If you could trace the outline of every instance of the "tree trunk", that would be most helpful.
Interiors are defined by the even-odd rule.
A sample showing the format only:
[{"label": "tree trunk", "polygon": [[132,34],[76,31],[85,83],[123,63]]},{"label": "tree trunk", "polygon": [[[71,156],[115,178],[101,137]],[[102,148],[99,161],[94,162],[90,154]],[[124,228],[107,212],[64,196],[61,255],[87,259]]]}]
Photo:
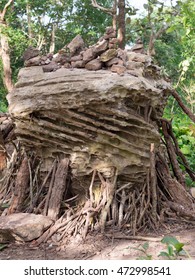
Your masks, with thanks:
[{"label": "tree trunk", "polygon": [[118,34],[119,48],[124,49],[125,47],[125,0],[119,0],[118,3],[118,7],[119,11],[118,16]]},{"label": "tree trunk", "polygon": [[19,169],[16,177],[14,190],[8,213],[11,214],[15,212],[22,211],[22,209],[24,206],[24,204],[25,196],[29,186],[30,172],[29,173],[28,159],[26,156],[23,160]]},{"label": "tree trunk", "polygon": [[[106,8],[98,4],[96,0],[91,0],[92,6],[112,16],[112,21],[114,30],[117,30],[118,27],[118,34],[119,48],[124,49],[125,47],[125,0],[114,0],[112,8]],[[118,16],[117,13],[117,5],[118,7]]]},{"label": "tree trunk", "polygon": [[1,56],[3,67],[3,79],[4,85],[8,92],[11,92],[13,88],[12,77],[12,73],[10,60],[9,47],[8,40],[7,36],[3,33],[3,29],[6,27],[5,16],[6,12],[9,7],[13,2],[13,0],[9,0],[4,7],[2,12],[0,14],[0,36],[1,52]]},{"label": "tree trunk", "polygon": [[[12,75],[11,65],[10,60],[9,47],[8,40],[7,36],[0,32],[0,39],[2,51],[1,52],[1,56],[3,67],[3,79],[4,85],[8,92],[11,92],[13,88]],[[0,27],[1,30],[3,25],[3,24],[1,24]]]},{"label": "tree trunk", "polygon": [[114,0],[113,6],[113,10],[112,23],[113,27],[116,32],[117,28],[117,0]]},{"label": "tree trunk", "polygon": [[52,26],[51,39],[49,52],[52,53],[54,53],[55,47],[55,34],[57,27],[56,23],[53,23]]},{"label": "tree trunk", "polygon": [[61,202],[63,199],[63,195],[66,190],[67,185],[66,184],[67,177],[69,164],[69,159],[65,159],[67,158],[61,160],[56,171],[55,176],[54,182],[52,190],[50,199],[49,204],[47,215],[54,220],[56,220],[59,214],[60,210]]},{"label": "tree trunk", "polygon": [[147,52],[148,55],[150,56],[154,56],[155,54],[155,49],[154,45],[156,38],[155,40],[155,35],[153,31],[151,31],[151,33],[148,47]]},{"label": "tree trunk", "polygon": [[29,3],[30,2],[27,2],[26,9],[27,16],[28,28],[28,35],[30,39],[33,38],[32,26],[31,19],[31,7]]}]

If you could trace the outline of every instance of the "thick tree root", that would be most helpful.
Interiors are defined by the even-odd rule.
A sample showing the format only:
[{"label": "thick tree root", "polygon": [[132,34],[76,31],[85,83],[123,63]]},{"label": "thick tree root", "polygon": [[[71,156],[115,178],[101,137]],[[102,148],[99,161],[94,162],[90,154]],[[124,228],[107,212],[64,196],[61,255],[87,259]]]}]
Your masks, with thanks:
[{"label": "thick tree root", "polygon": [[[141,233],[145,233],[151,230],[157,231],[162,226],[166,227],[166,223],[170,220],[191,222],[195,222],[195,212],[194,199],[186,189],[185,181],[178,165],[175,160],[178,153],[184,162],[170,128],[170,123],[163,121],[163,130],[169,156],[169,161],[172,166],[173,174],[170,170],[170,167],[164,157],[155,146],[151,143],[150,160],[150,166],[144,183],[139,183],[128,182],[123,184],[119,183],[117,169],[111,178],[105,178],[102,173],[95,170],[91,173],[91,180],[84,201],[78,195],[72,194],[69,167],[69,159],[65,158],[60,160],[56,157],[50,170],[46,173],[41,173],[41,169],[42,161],[33,154],[28,154],[19,150],[14,152],[9,161],[8,171],[1,187],[0,192],[0,210],[3,216],[17,211],[28,212],[50,216],[54,220],[54,224],[36,241],[36,246],[51,239],[57,243],[64,244],[67,237],[80,235],[85,239],[89,231],[99,231],[107,234],[107,230],[112,230],[112,237],[117,238],[124,235],[115,234],[118,231],[125,233],[131,238],[136,238]],[[7,209],[1,207],[6,204],[10,207]],[[170,155],[170,151],[175,154]]]}]

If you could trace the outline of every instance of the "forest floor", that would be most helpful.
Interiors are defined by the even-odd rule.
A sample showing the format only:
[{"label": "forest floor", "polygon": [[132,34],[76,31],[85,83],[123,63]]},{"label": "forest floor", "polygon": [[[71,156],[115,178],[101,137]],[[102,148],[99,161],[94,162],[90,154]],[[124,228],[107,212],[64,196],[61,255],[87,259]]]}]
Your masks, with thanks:
[{"label": "forest floor", "polygon": [[[80,260],[78,259],[87,260],[135,260],[141,257],[145,257],[150,255],[152,260],[158,260],[163,259],[157,255],[159,255],[161,251],[167,251],[166,245],[161,243],[161,239],[167,235],[176,237],[178,241],[184,243],[184,248],[192,259],[195,259],[195,227],[191,228],[177,230],[176,228],[172,231],[168,231],[164,234],[149,234],[144,236],[145,240],[139,240],[136,236],[134,240],[121,239],[105,236],[98,234],[89,234],[84,242],[79,236],[78,236],[73,239],[68,241],[61,247],[54,245],[51,240],[46,243],[39,246],[33,245],[33,243],[27,244],[9,244],[4,250],[0,251],[0,260]],[[141,246],[147,242],[149,246],[145,254],[138,250],[142,248]],[[178,259],[188,260],[189,256],[183,255]],[[117,236],[121,236],[121,232],[114,235]]]}]

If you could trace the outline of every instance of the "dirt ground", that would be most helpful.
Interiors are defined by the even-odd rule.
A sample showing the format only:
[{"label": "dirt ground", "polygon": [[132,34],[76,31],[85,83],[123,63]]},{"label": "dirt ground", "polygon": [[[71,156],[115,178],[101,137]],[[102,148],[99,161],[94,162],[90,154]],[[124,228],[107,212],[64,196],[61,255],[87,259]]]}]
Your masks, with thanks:
[{"label": "dirt ground", "polygon": [[[144,236],[145,240],[139,240],[138,236],[133,240],[113,238],[112,234],[108,236],[103,236],[99,234],[89,234],[84,242],[78,235],[73,239],[68,241],[62,246],[56,246],[52,240],[38,247],[32,243],[28,244],[10,244],[4,250],[0,251],[0,260],[72,260],[77,260],[81,259],[92,260],[135,260],[147,255],[151,255],[153,260],[159,260],[163,258],[158,256],[161,251],[166,251],[166,245],[161,243],[162,238],[167,235],[176,237],[178,241],[184,243],[184,248],[190,256],[191,259],[195,259],[195,227],[190,229],[188,229],[177,231],[173,231],[165,234],[149,236],[150,235]],[[146,241],[149,246],[145,254],[138,250]],[[180,256],[179,259],[186,260],[190,259],[188,255]],[[119,237],[120,233],[114,235]]]}]

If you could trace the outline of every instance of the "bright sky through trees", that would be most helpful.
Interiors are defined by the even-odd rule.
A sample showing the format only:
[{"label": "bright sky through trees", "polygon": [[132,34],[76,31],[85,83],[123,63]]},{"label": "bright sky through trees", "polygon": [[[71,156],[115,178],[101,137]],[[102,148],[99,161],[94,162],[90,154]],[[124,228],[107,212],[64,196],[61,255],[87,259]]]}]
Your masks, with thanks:
[{"label": "bright sky through trees", "polygon": [[[143,10],[143,4],[147,3],[147,0],[127,0],[131,5],[138,9]],[[164,1],[164,3],[168,5],[169,4],[171,3],[171,0],[163,0],[160,2]],[[176,1],[177,0],[172,1],[173,3],[174,5]]]}]

